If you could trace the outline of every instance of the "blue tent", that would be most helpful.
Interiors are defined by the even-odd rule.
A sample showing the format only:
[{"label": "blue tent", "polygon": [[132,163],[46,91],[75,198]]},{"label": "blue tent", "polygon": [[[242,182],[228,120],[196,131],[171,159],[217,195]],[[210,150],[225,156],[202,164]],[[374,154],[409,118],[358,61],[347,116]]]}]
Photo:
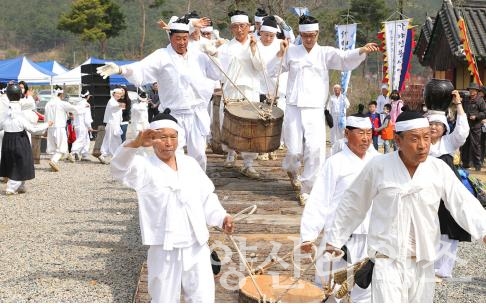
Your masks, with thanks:
[{"label": "blue tent", "polygon": [[68,71],[68,69],[63,66],[56,61],[54,60],[52,60],[50,61],[36,62],[36,64],[49,71],[57,75],[64,73]]},{"label": "blue tent", "polygon": [[0,61],[0,81],[6,82],[11,80],[18,81],[22,80],[30,84],[51,84],[51,77],[55,74],[39,66],[24,56],[20,56],[15,58]]},{"label": "blue tent", "polygon": [[[88,59],[79,66],[67,72],[53,77],[52,82],[53,84],[64,85],[62,84],[71,85],[77,85],[81,84],[81,65],[90,64],[103,64],[107,62],[114,62],[118,65],[123,65],[131,63],[135,61],[106,60],[93,57],[91,57]],[[123,84],[128,85],[129,83],[123,76],[119,75],[111,75],[110,78],[110,85],[114,85]]]}]

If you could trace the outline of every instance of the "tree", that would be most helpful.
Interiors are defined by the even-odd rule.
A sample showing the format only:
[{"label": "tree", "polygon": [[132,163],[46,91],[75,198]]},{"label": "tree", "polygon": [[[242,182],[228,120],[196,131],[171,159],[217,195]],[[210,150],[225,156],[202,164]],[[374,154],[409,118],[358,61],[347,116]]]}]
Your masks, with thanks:
[{"label": "tree", "polygon": [[[353,17],[354,21],[358,23],[356,39],[356,45],[361,46],[367,43],[367,42],[376,41],[377,34],[380,30],[381,24],[386,18],[389,13],[384,0],[351,0],[351,5],[349,10],[342,10],[340,15],[346,15],[348,14]],[[369,57],[368,55],[363,66],[363,76],[367,70]]]},{"label": "tree", "polygon": [[[140,10],[141,17],[140,20],[141,31],[140,36],[139,48],[138,52],[139,52],[138,56],[143,58],[144,54],[145,40],[146,35],[147,15],[147,3],[149,8],[157,8],[165,4],[165,0],[136,0],[138,3]],[[132,1],[130,0],[126,0],[127,2]]]},{"label": "tree", "polygon": [[[380,30],[381,22],[384,21],[389,13],[386,7],[384,0],[351,0],[351,5],[349,11],[349,15],[351,15],[357,23],[359,23],[357,35],[357,45],[363,45],[372,40],[376,40],[376,33]],[[340,15],[348,15],[348,10],[342,10]]]},{"label": "tree", "polygon": [[71,32],[79,36],[83,43],[98,41],[100,46],[100,53],[104,59],[107,48],[107,40],[113,37],[117,37],[121,31],[125,29],[125,17],[120,10],[120,7],[111,0],[75,0],[71,6],[71,11],[66,14],[61,14],[58,24],[58,29]]}]

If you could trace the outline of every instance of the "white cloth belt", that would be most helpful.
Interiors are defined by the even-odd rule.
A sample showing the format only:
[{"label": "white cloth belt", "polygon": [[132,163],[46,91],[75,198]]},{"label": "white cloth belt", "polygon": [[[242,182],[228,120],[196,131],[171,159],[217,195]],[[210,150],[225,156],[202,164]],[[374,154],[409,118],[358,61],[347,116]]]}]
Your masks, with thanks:
[{"label": "white cloth belt", "polygon": [[411,184],[407,186],[401,186],[395,185],[402,189],[397,193],[394,199],[396,203],[397,208],[398,212],[398,229],[400,229],[398,232],[398,243],[401,246],[398,248],[397,259],[402,264],[406,261],[408,252],[407,248],[410,231],[411,219],[411,208],[410,204],[404,205],[402,198],[415,194],[423,190],[421,186]]}]

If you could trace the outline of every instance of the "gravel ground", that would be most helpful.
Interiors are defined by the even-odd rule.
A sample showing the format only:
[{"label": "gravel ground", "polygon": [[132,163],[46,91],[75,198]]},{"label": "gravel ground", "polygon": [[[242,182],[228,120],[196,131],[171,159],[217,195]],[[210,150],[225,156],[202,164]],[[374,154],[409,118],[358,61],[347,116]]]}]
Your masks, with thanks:
[{"label": "gravel ground", "polygon": [[36,166],[36,179],[27,182],[27,193],[13,196],[4,196],[5,183],[1,185],[0,204],[0,302],[131,302],[136,286],[141,265],[146,257],[146,249],[141,243],[135,193],[112,180],[109,173],[109,167],[96,162],[60,163],[61,171],[56,173],[51,171],[44,156],[40,164]]},{"label": "gravel ground", "polygon": [[[0,302],[131,302],[136,286],[141,265],[146,257],[146,247],[141,245],[135,193],[112,180],[108,166],[102,165],[97,161],[72,163],[60,162],[61,172],[51,172],[44,155],[40,165],[36,165],[36,178],[27,183],[27,193],[8,197],[4,195],[5,184],[0,185]],[[455,268],[454,279],[437,284],[435,302],[486,302],[486,245],[477,242],[460,244],[459,256],[461,260]]]}]

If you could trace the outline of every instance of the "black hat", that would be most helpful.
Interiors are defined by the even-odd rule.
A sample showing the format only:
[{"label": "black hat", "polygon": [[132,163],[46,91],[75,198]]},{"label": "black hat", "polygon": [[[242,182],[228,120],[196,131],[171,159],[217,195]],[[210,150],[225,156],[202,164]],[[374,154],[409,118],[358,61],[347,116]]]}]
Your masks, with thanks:
[{"label": "black hat", "polygon": [[266,9],[261,8],[257,8],[257,10],[255,14],[255,16],[262,17],[268,16],[268,13],[264,10]]},{"label": "black hat", "polygon": [[479,84],[473,82],[472,84],[471,82],[467,88],[468,90],[473,89],[479,91],[481,90],[481,86],[480,88]]},{"label": "black hat", "polygon": [[22,95],[22,92],[20,86],[17,84],[11,84],[7,86],[6,92],[7,96],[10,101],[19,101]]},{"label": "black hat", "polygon": [[264,17],[263,20],[262,27],[261,25],[260,31],[263,31],[275,33],[278,31],[277,22],[274,16],[266,16],[268,17]]},{"label": "black hat", "polygon": [[177,119],[170,115],[171,110],[168,108],[166,108],[163,112],[158,114],[154,117],[154,121],[158,120],[162,120],[166,119],[174,121],[176,123],[178,123]]},{"label": "black hat", "polygon": [[185,15],[186,18],[189,19],[199,19],[200,17],[196,11],[195,10]]}]

